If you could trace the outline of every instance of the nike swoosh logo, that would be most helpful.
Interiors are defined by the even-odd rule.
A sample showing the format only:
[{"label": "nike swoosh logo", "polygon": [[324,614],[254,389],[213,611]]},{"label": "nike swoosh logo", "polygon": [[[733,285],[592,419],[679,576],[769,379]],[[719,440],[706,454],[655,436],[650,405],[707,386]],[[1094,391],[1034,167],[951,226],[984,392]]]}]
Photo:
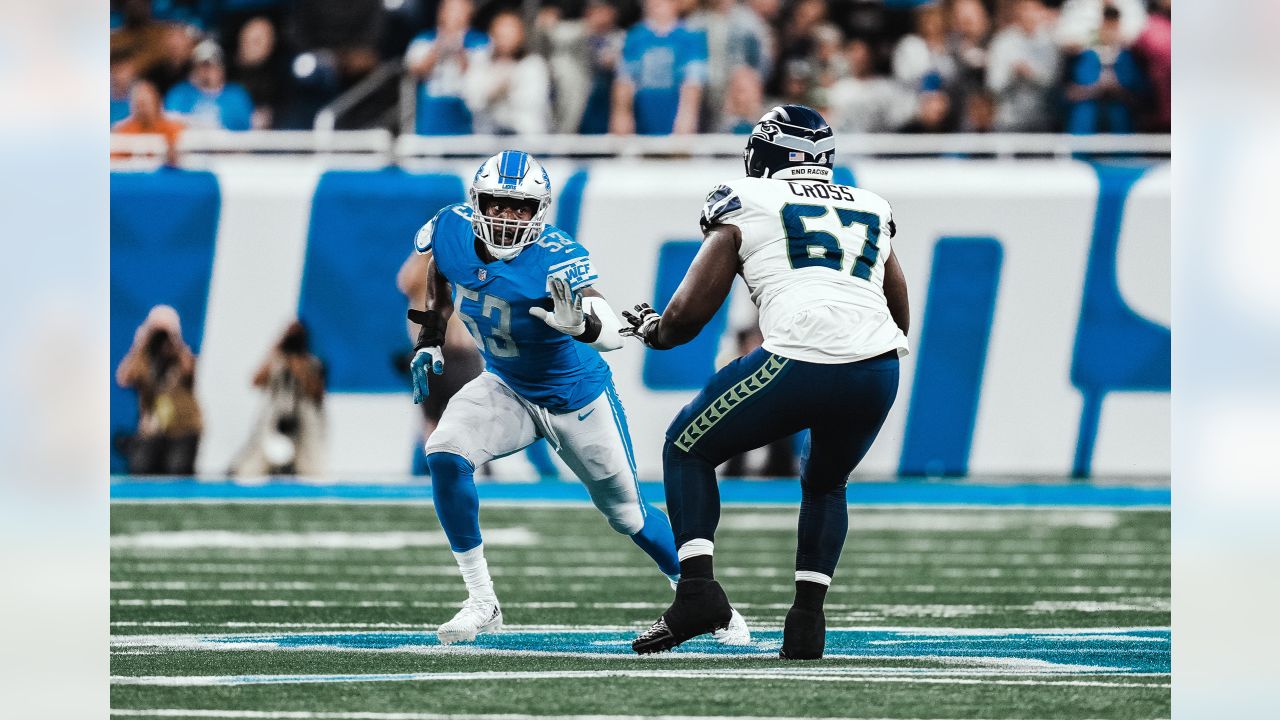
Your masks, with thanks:
[{"label": "nike swoosh logo", "polygon": [[583,421],[584,420],[593,413],[596,412],[594,408],[584,414],[580,414],[577,416],[579,421]]}]

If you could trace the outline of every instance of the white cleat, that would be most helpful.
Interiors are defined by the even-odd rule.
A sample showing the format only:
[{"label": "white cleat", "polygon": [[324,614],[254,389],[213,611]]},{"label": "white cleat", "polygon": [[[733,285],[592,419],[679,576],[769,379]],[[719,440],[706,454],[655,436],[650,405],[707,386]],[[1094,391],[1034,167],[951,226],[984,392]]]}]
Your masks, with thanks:
[{"label": "white cleat", "polygon": [[439,627],[437,633],[440,643],[446,645],[458,642],[472,642],[479,634],[496,630],[502,627],[503,621],[501,610],[496,598],[488,599],[471,597],[464,602],[462,607],[453,618]]},{"label": "white cleat", "polygon": [[732,613],[729,625],[725,628],[713,632],[713,638],[719,643],[725,645],[747,645],[751,643],[751,635],[745,619],[736,609],[732,609]]}]

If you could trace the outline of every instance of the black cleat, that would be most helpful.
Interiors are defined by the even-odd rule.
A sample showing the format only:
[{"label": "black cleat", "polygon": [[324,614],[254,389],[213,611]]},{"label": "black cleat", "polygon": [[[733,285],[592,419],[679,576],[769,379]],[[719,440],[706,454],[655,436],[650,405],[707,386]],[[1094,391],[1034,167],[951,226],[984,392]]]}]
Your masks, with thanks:
[{"label": "black cleat", "polygon": [[727,628],[732,618],[732,609],[723,590],[715,580],[695,578],[681,580],[678,584],[674,602],[650,628],[633,641],[632,648],[637,654],[648,654],[669,650],[696,636]]},{"label": "black cleat", "polygon": [[813,610],[793,607],[789,611],[785,619],[783,644],[779,654],[780,659],[797,660],[814,660],[822,658],[825,644],[825,615],[821,609]]}]

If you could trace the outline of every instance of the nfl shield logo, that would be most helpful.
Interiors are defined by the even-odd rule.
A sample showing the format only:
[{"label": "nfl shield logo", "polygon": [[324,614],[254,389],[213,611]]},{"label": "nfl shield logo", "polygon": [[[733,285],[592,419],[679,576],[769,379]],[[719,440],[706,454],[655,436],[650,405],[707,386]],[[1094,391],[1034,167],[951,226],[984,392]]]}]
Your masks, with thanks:
[{"label": "nfl shield logo", "polygon": [[804,160],[803,153],[794,151],[790,151],[789,154],[789,161],[796,162]]},{"label": "nfl shield logo", "polygon": [[479,281],[484,281],[487,277],[487,269],[483,268],[478,269],[476,274]]}]

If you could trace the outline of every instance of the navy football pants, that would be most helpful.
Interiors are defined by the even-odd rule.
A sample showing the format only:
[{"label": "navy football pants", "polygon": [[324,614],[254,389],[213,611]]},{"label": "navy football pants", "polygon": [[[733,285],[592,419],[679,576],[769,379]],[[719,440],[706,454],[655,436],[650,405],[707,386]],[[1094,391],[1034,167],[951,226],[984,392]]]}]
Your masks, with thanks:
[{"label": "navy football pants", "polygon": [[695,538],[713,540],[721,509],[714,468],[729,458],[805,429],[810,430],[810,444],[801,466],[802,495],[796,569],[833,575],[849,525],[844,491],[849,474],[863,458],[881,428],[898,390],[899,364],[896,353],[845,364],[820,364],[784,358],[760,348],[722,368],[670,425],[664,450],[664,480],[669,512],[678,547]]}]

